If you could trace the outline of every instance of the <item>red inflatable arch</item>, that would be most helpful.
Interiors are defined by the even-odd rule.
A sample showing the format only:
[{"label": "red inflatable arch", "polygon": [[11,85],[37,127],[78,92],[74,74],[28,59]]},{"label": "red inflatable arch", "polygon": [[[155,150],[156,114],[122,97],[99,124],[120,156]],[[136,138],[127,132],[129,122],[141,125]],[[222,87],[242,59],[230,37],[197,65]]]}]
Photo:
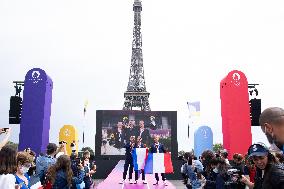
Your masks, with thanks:
[{"label": "red inflatable arch", "polygon": [[246,154],[248,148],[252,142],[251,127],[250,112],[248,90],[248,83],[245,74],[239,71],[235,70],[229,73],[220,83],[221,112],[222,118],[222,122],[223,142],[224,148],[228,150],[229,155],[228,159],[232,159],[233,154],[236,153]]}]

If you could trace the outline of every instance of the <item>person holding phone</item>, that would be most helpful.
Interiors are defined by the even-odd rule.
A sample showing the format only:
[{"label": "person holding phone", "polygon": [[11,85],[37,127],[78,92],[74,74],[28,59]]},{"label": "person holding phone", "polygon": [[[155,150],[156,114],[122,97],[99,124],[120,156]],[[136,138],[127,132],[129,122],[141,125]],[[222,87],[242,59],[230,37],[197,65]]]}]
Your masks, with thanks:
[{"label": "person holding phone", "polygon": [[60,141],[59,144],[59,146],[57,150],[56,158],[60,157],[62,155],[69,155],[67,153],[67,149],[66,148],[67,142],[65,141]]},{"label": "person holding phone", "polygon": [[0,149],[1,151],[2,147],[6,145],[10,137],[11,131],[11,129],[9,128],[0,128],[0,136],[2,134],[6,134],[6,135],[2,141],[0,143]]}]

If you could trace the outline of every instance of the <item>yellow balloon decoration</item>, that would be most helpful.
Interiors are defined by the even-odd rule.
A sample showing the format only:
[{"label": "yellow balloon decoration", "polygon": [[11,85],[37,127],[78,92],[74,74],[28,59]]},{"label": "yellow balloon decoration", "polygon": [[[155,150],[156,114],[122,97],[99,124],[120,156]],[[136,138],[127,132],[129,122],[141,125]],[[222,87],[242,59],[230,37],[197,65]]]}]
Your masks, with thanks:
[{"label": "yellow balloon decoration", "polygon": [[60,129],[59,136],[59,142],[62,141],[67,141],[66,148],[68,155],[71,155],[72,151],[72,149],[70,145],[75,141],[75,148],[77,153],[78,151],[78,134],[77,130],[74,126],[70,125],[65,125]]}]

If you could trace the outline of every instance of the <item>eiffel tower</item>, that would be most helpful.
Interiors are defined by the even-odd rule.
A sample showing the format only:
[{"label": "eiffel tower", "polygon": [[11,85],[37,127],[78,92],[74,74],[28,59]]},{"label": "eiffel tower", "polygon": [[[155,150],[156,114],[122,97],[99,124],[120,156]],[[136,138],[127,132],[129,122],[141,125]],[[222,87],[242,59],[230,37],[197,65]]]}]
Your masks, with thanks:
[{"label": "eiffel tower", "polygon": [[143,63],[142,46],[141,22],[141,15],[142,7],[141,0],[134,0],[133,8],[134,14],[134,24],[133,33],[132,52],[130,72],[128,86],[127,85],[127,90],[124,94],[125,102],[124,100],[123,110],[132,110],[133,107],[136,107],[141,108],[142,111],[150,111],[149,97],[150,93],[146,91],[146,87],[145,83]]}]

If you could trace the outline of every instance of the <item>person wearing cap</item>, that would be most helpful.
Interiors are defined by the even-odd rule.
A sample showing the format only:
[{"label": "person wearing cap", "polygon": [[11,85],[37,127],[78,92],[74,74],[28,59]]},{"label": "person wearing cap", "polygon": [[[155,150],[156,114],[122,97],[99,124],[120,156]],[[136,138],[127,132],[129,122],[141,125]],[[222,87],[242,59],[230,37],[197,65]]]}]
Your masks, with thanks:
[{"label": "person wearing cap", "polygon": [[242,182],[247,185],[250,189],[284,189],[284,168],[282,164],[277,164],[276,161],[275,157],[270,153],[268,148],[265,147],[265,145],[257,143],[250,146],[248,150],[248,155],[252,160],[256,166],[256,170],[255,183],[250,182],[250,180],[244,176],[242,176],[241,181]]},{"label": "person wearing cap", "polygon": [[263,132],[264,132],[268,140],[268,141],[271,145],[269,149],[273,154],[278,153],[283,153],[284,147],[284,111],[282,108],[276,107],[272,107],[265,109],[261,114],[259,118],[259,123]]}]

